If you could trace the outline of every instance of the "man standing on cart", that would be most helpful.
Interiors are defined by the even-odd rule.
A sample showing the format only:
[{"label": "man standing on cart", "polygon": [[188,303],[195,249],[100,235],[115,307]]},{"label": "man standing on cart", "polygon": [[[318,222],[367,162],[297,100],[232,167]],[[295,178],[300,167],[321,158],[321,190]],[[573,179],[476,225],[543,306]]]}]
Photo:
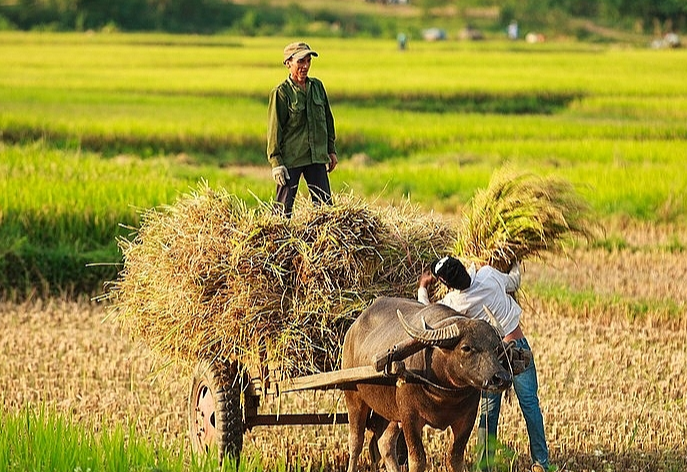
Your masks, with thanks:
[{"label": "man standing on cart", "polygon": [[268,108],[267,157],[272,167],[272,176],[277,184],[276,201],[282,206],[285,217],[291,217],[301,175],[305,179],[313,202],[331,204],[332,200],[328,173],[334,170],[338,162],[335,144],[335,133],[334,122],[327,95],[323,84],[319,79],[308,77],[312,57],[318,57],[318,53],[312,50],[309,45],[303,42],[296,42],[285,46],[283,63],[289,70],[289,77],[271,91]]}]

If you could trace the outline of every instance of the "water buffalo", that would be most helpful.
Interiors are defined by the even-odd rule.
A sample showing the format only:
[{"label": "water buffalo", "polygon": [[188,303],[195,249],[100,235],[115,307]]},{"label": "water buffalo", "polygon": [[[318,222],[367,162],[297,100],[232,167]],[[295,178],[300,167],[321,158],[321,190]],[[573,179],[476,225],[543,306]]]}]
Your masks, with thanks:
[{"label": "water buffalo", "polygon": [[397,439],[402,429],[407,444],[409,472],[423,472],[426,468],[426,457],[422,441],[422,429],[426,425],[442,430],[451,427],[453,439],[450,449],[450,471],[462,472],[464,467],[464,451],[476,419],[481,390],[502,391],[510,386],[512,378],[499,361],[497,352],[502,339],[487,322],[464,317],[449,307],[439,304],[426,306],[408,299],[382,297],[378,299],[360,315],[347,332],[343,343],[342,368],[370,366],[375,355],[408,342],[409,336],[420,346],[404,360],[407,375],[402,375],[396,384],[360,383],[344,392],[349,416],[349,461],[348,472],[356,472],[367,426],[375,433],[382,458],[389,472],[399,471],[396,450]]}]

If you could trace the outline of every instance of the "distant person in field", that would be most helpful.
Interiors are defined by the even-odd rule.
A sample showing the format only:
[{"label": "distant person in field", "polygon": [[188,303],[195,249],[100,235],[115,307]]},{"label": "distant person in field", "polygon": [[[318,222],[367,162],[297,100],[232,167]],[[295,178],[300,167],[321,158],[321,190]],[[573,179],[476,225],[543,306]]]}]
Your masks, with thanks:
[{"label": "distant person in field", "polygon": [[516,20],[512,20],[508,26],[508,35],[509,39],[513,40],[517,40],[519,36],[518,28],[518,24]]},{"label": "distant person in field", "polygon": [[[444,304],[469,317],[489,321],[489,317],[483,306],[487,306],[503,329],[505,343],[513,341],[516,348],[531,351],[530,347],[519,324],[522,309],[512,295],[519,289],[521,276],[517,261],[507,275],[486,264],[476,271],[474,264],[467,270],[459,259],[448,256],[431,263],[430,270],[423,272],[419,280],[418,300],[425,305],[430,304],[428,289],[436,278],[451,290],[438,303]],[[531,470],[535,472],[542,472],[556,469],[549,465],[549,457],[542,415],[537,394],[538,386],[534,357],[524,371],[513,377],[513,385],[526,425],[529,437],[531,457],[534,463]],[[482,398],[478,434],[478,446],[481,454],[479,468],[489,470],[494,466],[493,459],[502,394],[490,394],[485,393]]]},{"label": "distant person in field", "polygon": [[267,156],[272,168],[272,175],[277,185],[276,192],[276,199],[285,216],[290,219],[301,176],[305,179],[313,202],[331,204],[332,200],[328,173],[334,170],[338,162],[335,144],[335,132],[334,121],[325,89],[321,80],[307,76],[311,66],[312,57],[318,57],[318,53],[312,50],[309,45],[303,42],[296,42],[285,46],[283,53],[283,64],[289,69],[289,76],[270,92],[268,111]]}]

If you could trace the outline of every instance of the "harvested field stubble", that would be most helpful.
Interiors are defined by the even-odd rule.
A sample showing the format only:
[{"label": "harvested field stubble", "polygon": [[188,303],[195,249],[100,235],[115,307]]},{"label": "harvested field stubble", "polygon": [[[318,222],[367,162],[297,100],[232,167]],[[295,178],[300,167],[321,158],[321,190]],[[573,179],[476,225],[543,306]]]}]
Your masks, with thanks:
[{"label": "harvested field stubble", "polygon": [[153,363],[148,349],[130,342],[116,325],[103,321],[106,314],[103,306],[90,303],[48,299],[16,304],[8,302],[0,302],[0,393],[6,411],[18,411],[28,404],[37,407],[44,404],[72,417],[77,421],[97,428],[101,425],[134,424],[142,434],[169,444],[179,438],[181,424],[180,420],[185,414],[184,398],[188,389],[184,383],[169,379],[165,383],[153,382]]},{"label": "harvested field stubble", "polygon": [[[585,317],[577,316],[573,310],[530,296],[525,305],[524,328],[535,352],[540,384],[540,397],[553,461],[571,471],[673,472],[687,470],[687,423],[686,406],[687,327],[608,317],[605,313],[592,311]],[[43,402],[83,422],[133,423],[142,436],[171,445],[187,436],[186,404],[188,389],[184,379],[168,377],[151,382],[150,372],[154,364],[147,349],[129,341],[129,334],[110,322],[103,323],[105,307],[90,304],[53,301],[22,304],[0,303],[0,385],[5,409],[16,411],[28,403]],[[304,427],[258,427],[246,435],[244,454],[261,456],[267,468],[275,468],[278,461],[324,464],[326,470],[345,470],[347,426]],[[528,467],[526,427],[514,399],[504,403],[499,429],[500,438],[517,452],[514,471]],[[320,412],[336,399],[336,394],[326,393],[324,398],[310,392],[281,398],[281,412]],[[615,277],[634,278],[640,268],[621,263],[633,250],[618,250],[618,257],[608,259],[594,274],[598,281]],[[448,434],[428,429],[425,435],[431,470],[445,471],[444,452]],[[543,268],[561,266],[566,259],[555,259],[542,264],[529,263],[523,276],[525,288],[551,276]],[[595,255],[576,252],[578,277],[587,278],[585,266]],[[673,299],[682,292],[665,287],[660,296]],[[659,268],[661,258],[654,253],[645,263]],[[469,447],[474,447],[474,433]]]},{"label": "harvested field stubble", "polygon": [[[556,281],[569,286],[572,290],[592,290],[601,294],[611,295],[620,293],[635,299],[664,299],[667,292],[675,296],[670,299],[684,303],[687,302],[687,290],[684,290],[684,284],[687,279],[687,259],[683,253],[672,253],[664,251],[614,251],[601,250],[576,250],[571,253],[570,259],[556,261],[555,265],[542,266],[541,274],[551,276],[549,280]],[[612,265],[624,269],[615,273],[609,274],[603,279],[598,279],[595,275],[608,265]]]},{"label": "harvested field stubble", "polygon": [[571,317],[592,319],[607,324],[622,318],[633,320],[635,325],[659,325],[683,330],[687,325],[685,310],[687,295],[684,286],[687,276],[687,259],[685,255],[687,240],[684,230],[674,224],[635,224],[628,227],[626,223],[611,222],[607,226],[610,241],[615,241],[614,247],[578,247],[569,251],[569,257],[546,257],[538,263],[527,264],[528,278],[538,281],[536,291],[553,293],[546,300],[552,310]]},{"label": "harvested field stubble", "polygon": [[[591,319],[583,319],[562,315],[540,300],[532,300],[524,323],[535,354],[540,380],[540,396],[552,455],[557,462],[567,462],[570,470],[640,470],[655,471],[684,470],[687,465],[687,450],[683,439],[687,436],[687,416],[685,412],[687,393],[680,379],[687,374],[685,346],[687,342],[687,329],[684,325],[679,329],[656,322],[653,326],[633,322],[623,318],[610,320],[601,313],[593,313]],[[499,426],[509,430],[516,450],[527,451],[526,427],[514,403],[507,411]]]}]

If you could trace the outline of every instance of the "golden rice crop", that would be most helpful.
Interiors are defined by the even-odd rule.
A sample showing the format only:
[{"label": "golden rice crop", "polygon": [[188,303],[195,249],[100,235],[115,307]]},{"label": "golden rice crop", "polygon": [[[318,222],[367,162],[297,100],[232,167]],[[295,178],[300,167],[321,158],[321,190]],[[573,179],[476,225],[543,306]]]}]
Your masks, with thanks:
[{"label": "golden rice crop", "polygon": [[477,192],[472,199],[464,216],[454,250],[462,257],[480,264],[487,264],[506,272],[515,260],[537,258],[545,252],[561,252],[578,237],[589,239],[594,236],[595,230],[590,209],[569,181],[552,177],[541,177],[534,174],[521,173],[505,168],[494,173],[487,188]]},{"label": "golden rice crop", "polygon": [[413,296],[418,275],[427,262],[454,244],[455,232],[437,216],[424,214],[409,204],[399,207],[374,208],[348,194],[335,195],[335,205],[314,206],[305,199],[298,202],[292,220],[284,219],[265,204],[252,208],[224,190],[213,190],[203,183],[197,190],[179,198],[176,204],[143,212],[141,226],[132,240],[122,239],[120,245],[124,258],[124,268],[106,296],[111,301],[114,317],[128,328],[133,337],[142,340],[163,357],[171,361],[195,361],[200,358],[237,359],[245,366],[254,367],[268,363],[291,375],[330,370],[338,365],[341,343],[346,329],[371,300],[380,295]]}]

